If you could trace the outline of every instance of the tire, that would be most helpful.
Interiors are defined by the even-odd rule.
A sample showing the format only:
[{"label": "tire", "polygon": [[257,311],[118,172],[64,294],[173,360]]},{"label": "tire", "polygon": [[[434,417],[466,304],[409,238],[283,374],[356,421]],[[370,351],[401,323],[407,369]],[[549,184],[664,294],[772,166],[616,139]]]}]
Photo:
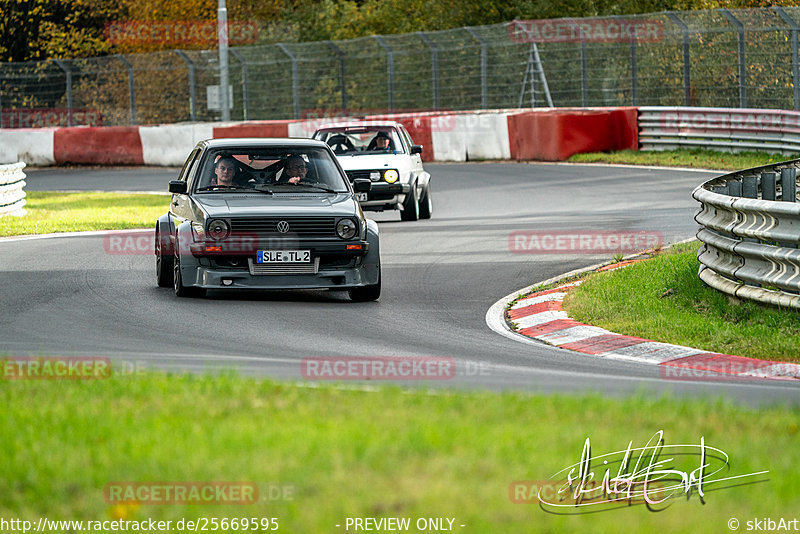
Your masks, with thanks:
[{"label": "tire", "polygon": [[381,293],[381,276],[379,270],[378,280],[377,284],[354,288],[350,289],[349,292],[350,299],[354,302],[365,302],[378,300]]},{"label": "tire", "polygon": [[419,202],[419,219],[430,219],[432,214],[433,205],[432,204],[432,194],[430,188],[430,183],[425,188]]},{"label": "tire", "polygon": [[176,235],[175,246],[175,252],[173,262],[173,286],[176,297],[201,297],[205,296],[206,291],[204,288],[200,288],[189,286],[184,286],[182,280],[180,268],[180,252],[177,244],[178,240]]},{"label": "tire", "polygon": [[157,285],[160,287],[171,287],[173,284],[173,259],[172,255],[167,255],[163,254],[163,249],[168,248],[169,240],[163,241],[157,223],[155,233],[155,243],[156,271]]},{"label": "tire", "polygon": [[407,196],[403,205],[403,209],[401,212],[401,221],[417,221],[419,218],[419,201],[416,192],[416,184],[412,184],[411,190]]}]

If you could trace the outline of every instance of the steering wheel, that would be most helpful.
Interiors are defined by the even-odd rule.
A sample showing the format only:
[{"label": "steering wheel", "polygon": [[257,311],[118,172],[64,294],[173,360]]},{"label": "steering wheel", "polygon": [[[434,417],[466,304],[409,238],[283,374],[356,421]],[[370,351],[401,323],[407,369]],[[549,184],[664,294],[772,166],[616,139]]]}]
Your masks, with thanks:
[{"label": "steering wheel", "polygon": [[329,146],[331,147],[336,154],[339,154],[355,150],[354,146],[350,139],[346,135],[338,134],[331,137],[328,141]]}]

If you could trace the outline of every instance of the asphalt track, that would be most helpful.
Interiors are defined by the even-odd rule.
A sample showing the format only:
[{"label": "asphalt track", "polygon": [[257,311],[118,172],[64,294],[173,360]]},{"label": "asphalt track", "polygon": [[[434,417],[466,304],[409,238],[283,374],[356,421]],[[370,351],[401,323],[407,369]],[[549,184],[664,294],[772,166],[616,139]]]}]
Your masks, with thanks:
[{"label": "asphalt track", "polygon": [[[690,196],[692,189],[713,174],[690,171],[580,165],[485,163],[425,165],[433,177],[434,215],[431,220],[402,224],[396,212],[367,214],[380,223],[383,269],[383,297],[376,303],[351,304],[344,293],[315,291],[249,292],[214,291],[205,299],[176,299],[171,290],[156,287],[152,254],[116,255],[105,252],[103,235],[0,241],[3,313],[0,317],[0,353],[15,355],[102,356],[133,366],[198,371],[232,366],[244,373],[300,380],[300,360],[309,357],[375,357],[402,356],[455,358],[459,371],[454,379],[413,383],[428,388],[508,389],[566,393],[594,391],[620,396],[640,392],[731,398],[749,404],[800,403],[800,385],[793,381],[681,381],[661,379],[657,366],[607,360],[534,343],[518,342],[491,331],[484,322],[487,309],[498,299],[518,289],[562,273],[610,259],[607,255],[565,254],[514,254],[509,250],[508,235],[515,230],[644,230],[661,232],[668,243],[694,236],[696,204]],[[110,169],[28,169],[28,190],[95,190],[162,191],[179,170],[152,168]]]}]

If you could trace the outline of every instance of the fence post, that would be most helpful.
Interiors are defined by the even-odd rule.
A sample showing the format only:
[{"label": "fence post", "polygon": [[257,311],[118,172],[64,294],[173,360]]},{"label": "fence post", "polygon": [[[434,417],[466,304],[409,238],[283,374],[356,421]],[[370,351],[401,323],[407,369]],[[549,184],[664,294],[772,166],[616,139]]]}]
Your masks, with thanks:
[{"label": "fence post", "polygon": [[249,116],[248,109],[249,105],[248,82],[248,66],[245,58],[234,48],[229,48],[229,52],[239,61],[242,67],[242,90],[243,112],[243,120],[245,121],[249,120]]},{"label": "fence post", "polygon": [[683,40],[683,73],[684,95],[684,106],[690,106],[691,99],[690,82],[690,56],[689,33],[688,27],[677,15],[672,12],[665,12],[667,17],[681,28]]},{"label": "fence post", "polygon": [[729,10],[724,8],[720,10],[725,17],[737,28],[738,36],[739,87],[740,108],[747,108],[746,81],[746,67],[744,26]]},{"label": "fence post", "polygon": [[130,125],[136,125],[135,91],[134,76],[134,72],[132,64],[121,54],[116,54],[115,57],[124,64],[128,72],[129,103],[130,115]]},{"label": "fence post", "polygon": [[[637,42],[633,32],[631,30],[630,35],[631,81],[632,97],[632,106],[638,106],[638,75],[637,52]],[[624,17],[618,16],[613,17],[620,23],[620,27],[628,27],[629,25]]]},{"label": "fence post", "polygon": [[433,110],[439,110],[439,80],[438,57],[438,49],[435,43],[423,32],[421,31],[415,33],[428,45],[431,50],[431,55],[433,83]]},{"label": "fence post", "polygon": [[794,107],[795,110],[800,109],[800,69],[798,65],[798,31],[800,28],[795,20],[780,6],[773,6],[772,8],[791,28],[792,54],[793,97]]},{"label": "fence post", "polygon": [[[2,84],[0,84],[0,128],[3,128],[3,115],[2,96]],[[3,68],[1,64],[0,65],[0,73],[2,73]],[[1,75],[0,77],[0,81],[3,81],[4,79]]]},{"label": "fence post", "polygon": [[196,107],[195,84],[195,66],[186,53],[180,50],[174,51],[184,60],[187,65],[189,70],[190,108],[190,119],[192,122],[196,122]]},{"label": "fence post", "polygon": [[72,72],[68,65],[59,59],[55,59],[56,64],[65,72],[66,76],[67,107],[68,119],[68,126],[72,127],[73,123],[72,111],[73,109],[72,80]]},{"label": "fence post", "polygon": [[482,109],[487,109],[488,105],[488,46],[485,40],[471,27],[466,27],[466,29],[470,34],[481,46],[481,105]]},{"label": "fence post", "polygon": [[342,113],[346,115],[347,113],[347,99],[345,71],[345,55],[343,51],[330,40],[324,42],[336,53],[339,59],[339,69],[340,87],[341,99]]},{"label": "fence post", "polygon": [[375,34],[374,38],[387,53],[388,73],[388,81],[389,103],[389,111],[394,111],[394,62],[393,51],[381,36]]},{"label": "fence post", "polygon": [[586,39],[584,31],[578,23],[573,18],[566,18],[565,20],[573,26],[579,32],[580,38],[581,77],[581,83],[582,107],[588,107],[588,79],[587,68],[586,45]]},{"label": "fence post", "polygon": [[284,43],[277,43],[277,45],[290,59],[292,63],[292,75],[293,97],[293,111],[295,119],[300,119],[299,82],[298,69],[298,62],[296,57],[288,48]]}]

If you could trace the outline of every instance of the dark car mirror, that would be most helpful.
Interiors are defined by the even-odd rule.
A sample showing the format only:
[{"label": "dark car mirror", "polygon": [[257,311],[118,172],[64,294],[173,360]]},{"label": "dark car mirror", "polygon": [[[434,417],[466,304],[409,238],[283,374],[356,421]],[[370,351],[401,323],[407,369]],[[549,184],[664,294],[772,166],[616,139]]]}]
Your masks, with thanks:
[{"label": "dark car mirror", "polygon": [[362,179],[355,179],[353,183],[354,183],[354,188],[355,192],[371,192],[372,184],[370,180],[361,178]]},{"label": "dark car mirror", "polygon": [[421,145],[412,145],[411,148],[411,154],[421,154],[423,150],[423,146]]},{"label": "dark car mirror", "polygon": [[169,192],[177,194],[185,194],[187,191],[187,183],[182,180],[173,180],[169,182]]}]

